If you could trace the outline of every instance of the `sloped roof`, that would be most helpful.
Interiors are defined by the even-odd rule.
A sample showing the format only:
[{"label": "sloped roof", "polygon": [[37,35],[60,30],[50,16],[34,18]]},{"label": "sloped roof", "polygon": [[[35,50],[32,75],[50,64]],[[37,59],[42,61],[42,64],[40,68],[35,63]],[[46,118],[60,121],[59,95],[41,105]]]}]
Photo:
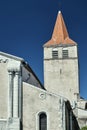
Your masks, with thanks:
[{"label": "sloped roof", "polygon": [[5,56],[12,59],[19,61],[22,61],[23,63],[24,59],[10,54],[5,53],[0,51],[0,55]]},{"label": "sloped roof", "polygon": [[58,13],[58,14],[54,28],[51,40],[50,40],[43,46],[47,46],[61,44],[77,44],[71,39],[70,38],[66,27],[62,14],[60,10]]}]

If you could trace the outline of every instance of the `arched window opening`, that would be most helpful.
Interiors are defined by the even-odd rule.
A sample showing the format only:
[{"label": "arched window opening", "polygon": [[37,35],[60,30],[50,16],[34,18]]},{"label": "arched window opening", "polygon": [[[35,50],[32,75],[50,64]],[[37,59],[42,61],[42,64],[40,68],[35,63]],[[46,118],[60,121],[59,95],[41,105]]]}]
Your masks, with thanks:
[{"label": "arched window opening", "polygon": [[45,113],[41,113],[39,116],[39,130],[47,130],[47,117]]},{"label": "arched window opening", "polygon": [[85,110],[87,110],[87,103],[85,103]]}]

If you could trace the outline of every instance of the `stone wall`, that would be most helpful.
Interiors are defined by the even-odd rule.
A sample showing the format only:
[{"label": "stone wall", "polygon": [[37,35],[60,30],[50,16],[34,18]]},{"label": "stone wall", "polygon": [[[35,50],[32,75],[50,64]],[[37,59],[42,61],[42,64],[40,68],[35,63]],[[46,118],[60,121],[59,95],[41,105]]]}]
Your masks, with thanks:
[{"label": "stone wall", "polygon": [[[79,74],[78,65],[78,59],[77,50],[77,46],[71,46],[65,47],[61,46],[59,47],[60,46],[56,47],[58,50],[58,58],[52,58],[52,50],[53,48],[51,47],[47,48],[46,46],[44,49],[44,78],[45,88],[49,91],[54,93],[59,94],[67,98],[72,101],[77,101],[77,96],[79,93],[79,77],[78,72]],[[69,56],[68,57],[68,58],[63,59],[62,56],[62,50],[64,49],[68,49]]]},{"label": "stone wall", "polygon": [[39,130],[39,115],[41,112],[45,112],[47,116],[47,130],[63,130],[64,126],[65,122],[64,124],[64,118],[63,120],[64,115],[63,110],[63,105],[61,97],[57,97],[54,95],[50,93],[48,93],[48,92],[38,88],[35,88],[34,86],[24,83],[23,84],[23,129],[26,130],[30,130],[28,129],[33,130]]},{"label": "stone wall", "polygon": [[8,110],[8,76],[7,67],[7,63],[2,63],[4,62],[0,63],[0,119],[6,119],[8,114],[7,112]]},{"label": "stone wall", "polygon": [[1,120],[0,118],[0,130],[7,130],[6,127],[7,129],[6,125],[7,127],[7,121],[5,120]]}]

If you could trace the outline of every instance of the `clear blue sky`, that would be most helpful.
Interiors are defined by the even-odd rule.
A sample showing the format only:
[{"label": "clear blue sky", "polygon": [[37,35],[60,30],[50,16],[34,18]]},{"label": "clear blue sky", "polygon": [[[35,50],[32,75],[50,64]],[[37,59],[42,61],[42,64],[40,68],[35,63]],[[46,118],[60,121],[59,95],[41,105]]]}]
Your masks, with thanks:
[{"label": "clear blue sky", "polygon": [[0,51],[1,51],[21,57],[25,59],[30,65],[34,71],[41,81],[43,84],[43,44],[48,41],[51,37],[53,29],[57,15],[58,11],[61,10],[66,24],[68,29],[69,34],[72,39],[78,43],[79,53],[80,76],[80,86],[81,96],[87,99],[87,0],[1,0],[0,3]]}]

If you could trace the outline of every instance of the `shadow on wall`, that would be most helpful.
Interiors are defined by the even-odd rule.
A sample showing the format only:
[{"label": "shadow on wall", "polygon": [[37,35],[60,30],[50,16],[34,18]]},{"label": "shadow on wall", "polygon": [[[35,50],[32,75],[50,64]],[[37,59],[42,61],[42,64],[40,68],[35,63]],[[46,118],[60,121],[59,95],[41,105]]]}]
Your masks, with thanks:
[{"label": "shadow on wall", "polygon": [[66,126],[66,130],[80,130],[77,120],[74,114],[70,104],[68,100],[65,104],[65,116],[66,120],[65,118],[66,124],[65,122]]}]

